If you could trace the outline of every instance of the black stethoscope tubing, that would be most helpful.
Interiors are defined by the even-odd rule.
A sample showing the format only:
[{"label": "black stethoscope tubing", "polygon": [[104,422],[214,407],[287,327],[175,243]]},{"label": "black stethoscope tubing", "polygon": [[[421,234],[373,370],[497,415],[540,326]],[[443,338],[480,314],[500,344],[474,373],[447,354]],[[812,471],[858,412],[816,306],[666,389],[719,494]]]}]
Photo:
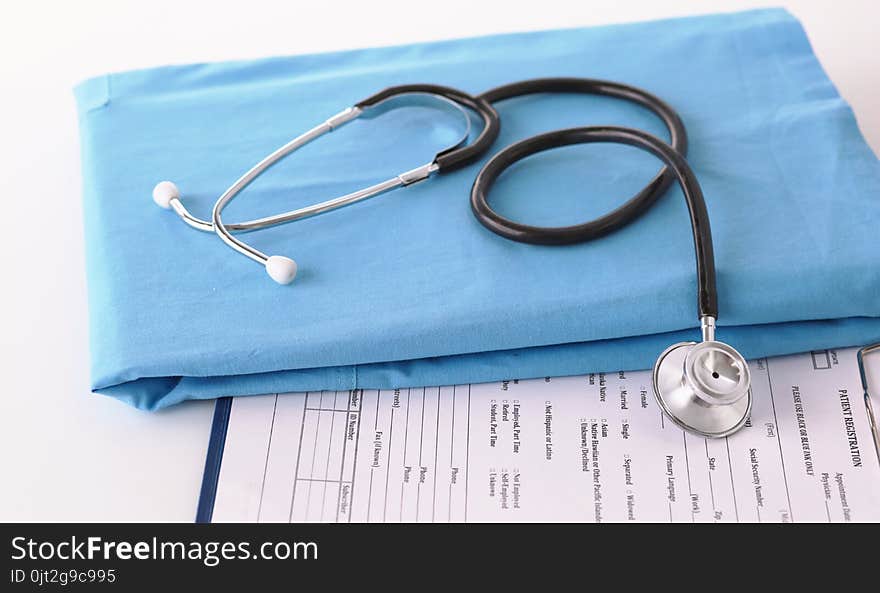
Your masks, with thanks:
[{"label": "black stethoscope tubing", "polygon": [[[639,217],[676,181],[680,184],[690,213],[696,257],[699,317],[717,318],[717,294],[713,247],[708,213],[701,188],[685,157],[688,147],[687,134],[682,120],[673,108],[657,97],[641,89],[612,81],[578,78],[543,78],[516,82],[489,90],[476,97],[492,104],[511,98],[538,93],[585,93],[623,99],[647,108],[663,121],[670,134],[669,144],[652,135],[636,129],[610,126],[577,127],[554,131],[531,137],[507,147],[496,154],[485,164],[475,179],[471,193],[471,208],[478,221],[492,232],[518,242],[546,245],[564,245],[590,241],[618,229]],[[666,165],[639,193],[614,210],[592,221],[565,227],[541,227],[520,223],[501,216],[489,204],[488,193],[498,176],[514,163],[530,155],[557,147],[585,143],[619,143],[642,149],[661,159]]]},{"label": "black stethoscope tubing", "polygon": [[496,110],[486,99],[473,96],[458,89],[446,86],[430,84],[408,84],[388,87],[355,104],[356,108],[367,108],[395,96],[410,93],[426,93],[440,96],[466,107],[480,117],[483,125],[480,134],[471,142],[463,146],[449,148],[435,155],[434,162],[438,167],[437,173],[450,172],[467,165],[482,157],[498,137],[500,130],[500,119]]},{"label": "black stethoscope tubing", "polygon": [[[493,210],[485,200],[472,201],[474,212],[480,222],[495,233],[515,241],[535,244],[560,245],[589,241],[616,230],[644,212],[668,189],[676,178],[665,168],[635,196],[613,211],[592,221],[566,227],[539,227],[516,222],[503,217]],[[670,145],[681,154],[686,155],[688,146],[687,135],[683,122],[675,110],[659,98],[635,87],[611,81],[579,78],[542,78],[516,82],[489,90],[478,96],[491,104],[526,95],[549,93],[570,93],[600,95],[630,101],[651,111],[663,121],[670,135]]]},{"label": "black stethoscope tubing", "polygon": [[698,281],[698,303],[699,317],[709,316],[717,318],[717,298],[713,246],[707,209],[701,188],[691,168],[682,154],[655,136],[637,129],[608,126],[595,126],[564,129],[533,136],[511,145],[494,155],[480,171],[474,183],[471,196],[473,205],[487,205],[486,196],[499,175],[514,163],[533,154],[554,148],[577,144],[598,143],[615,143],[629,145],[646,151],[661,159],[666,165],[663,173],[627,204],[637,203],[628,210],[622,207],[615,210],[617,228],[630,222],[657,198],[650,193],[662,191],[653,189],[667,176],[679,182],[688,207],[693,233]]}]

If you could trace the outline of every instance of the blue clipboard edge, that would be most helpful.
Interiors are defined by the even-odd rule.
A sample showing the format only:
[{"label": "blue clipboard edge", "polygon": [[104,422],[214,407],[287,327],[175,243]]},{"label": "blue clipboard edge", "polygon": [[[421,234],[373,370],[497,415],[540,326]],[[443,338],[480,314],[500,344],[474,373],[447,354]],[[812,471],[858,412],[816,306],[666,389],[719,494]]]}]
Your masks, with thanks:
[{"label": "blue clipboard edge", "polygon": [[196,515],[195,522],[199,524],[211,523],[215,501],[218,482],[233,399],[232,397],[225,397],[217,400],[215,407],[202,481]]}]

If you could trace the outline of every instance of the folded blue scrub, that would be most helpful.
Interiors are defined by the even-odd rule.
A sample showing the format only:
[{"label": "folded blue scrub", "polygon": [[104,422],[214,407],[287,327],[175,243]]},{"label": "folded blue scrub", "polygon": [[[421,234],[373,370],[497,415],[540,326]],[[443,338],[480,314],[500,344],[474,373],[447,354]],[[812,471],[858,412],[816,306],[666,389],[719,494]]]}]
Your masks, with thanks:
[{"label": "folded blue scrub", "polygon": [[[475,94],[518,79],[554,76],[605,78],[640,86],[670,102],[681,114],[690,136],[689,159],[705,191],[715,244],[720,308],[718,336],[750,358],[880,340],[880,165],[859,133],[852,111],[823,72],[798,21],[782,9],[749,12],[584,29],[539,32],[254,61],[168,67],[97,77],[76,88],[81,128],[93,388],[143,409],[156,409],[189,399],[305,390],[404,387],[647,368],[671,342],[697,338],[694,252],[685,203],[674,188],[640,219],[603,239],[577,246],[549,247],[512,243],[485,230],[469,212],[469,190],[480,163],[330,214],[247,235],[247,240],[263,252],[296,258],[301,272],[291,286],[278,286],[254,263],[232,251],[213,234],[194,231],[150,200],[153,184],[166,178],[177,182],[189,209],[206,219],[217,196],[249,167],[289,139],[386,86],[418,82],[450,85]],[[250,187],[223,215],[229,221],[273,214],[339,195],[430,160],[410,157],[405,138],[430,139],[437,130],[389,115],[374,121],[354,123],[297,153]],[[569,224],[595,217],[636,193],[661,167],[652,157],[627,147],[593,144],[551,151],[521,161],[499,179],[491,198],[505,216],[542,225]],[[498,104],[502,133],[490,153],[531,134],[576,125],[626,124],[666,137],[664,126],[645,110],[604,97],[530,96]]]}]

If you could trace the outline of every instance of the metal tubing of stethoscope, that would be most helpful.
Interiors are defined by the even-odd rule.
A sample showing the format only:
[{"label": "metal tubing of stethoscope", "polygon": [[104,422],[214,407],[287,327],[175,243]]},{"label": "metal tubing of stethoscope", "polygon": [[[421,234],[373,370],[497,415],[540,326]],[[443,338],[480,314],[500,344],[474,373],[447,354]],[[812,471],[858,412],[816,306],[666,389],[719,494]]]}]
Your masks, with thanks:
[{"label": "metal tubing of stethoscope", "polygon": [[[429,163],[377,184],[330,200],[285,213],[241,223],[224,225],[218,216],[212,218],[213,224],[195,227],[201,230],[213,230],[233,248],[260,263],[265,263],[265,255],[231,236],[231,231],[244,232],[263,229],[273,226],[307,218],[341,208],[379,195],[400,187],[409,185],[425,179],[438,170],[436,163]],[[215,205],[215,210],[223,207],[237,194],[226,192]],[[226,241],[227,237],[233,240],[234,245]],[[246,252],[240,251],[239,246],[244,247]]]},{"label": "metal tubing of stethoscope", "polygon": [[307,218],[338,209],[387,192],[400,187],[412,184],[425,179],[438,170],[436,163],[430,163],[416,168],[389,179],[365,188],[322,202],[291,211],[242,223],[226,224],[225,228],[230,231],[244,232],[262,229],[273,226]]},{"label": "metal tubing of stethoscope", "polygon": [[[231,195],[230,199],[236,195],[258,176],[267,169],[291,153],[312,141],[356,118],[363,112],[359,107],[350,107],[335,115],[319,125],[295,138],[266,157],[253,167],[240,178],[221,197]],[[265,228],[277,224],[306,217],[309,213],[303,213],[303,209],[295,211],[258,219],[226,225],[227,230],[235,232],[243,232]],[[190,213],[179,198],[175,198],[170,201],[169,205],[186,224],[197,230],[213,233],[214,229],[212,222],[198,218]],[[326,206],[327,202],[315,205],[315,207]]]},{"label": "metal tubing of stethoscope", "polygon": [[[433,103],[437,101],[450,107],[465,118],[465,130],[458,142],[446,150],[455,149],[467,143],[470,132],[470,120],[462,107],[446,97],[433,95],[425,91],[414,91],[404,93],[365,107],[355,106],[346,109],[281,147],[251,169],[221,196],[227,203],[263,172],[277,162],[313,140],[359,117],[375,118],[396,108],[407,106],[417,106],[425,104],[425,97],[431,97]],[[403,173],[393,178],[345,195],[299,209],[248,221],[222,224],[227,233],[243,233],[303,219],[334,210],[425,179],[440,168],[436,161]],[[172,197],[167,204],[189,227],[205,232],[215,232],[215,226],[212,221],[200,219],[189,212],[178,197]],[[256,250],[247,250],[252,255],[256,255]]]},{"label": "metal tubing of stethoscope", "polygon": [[244,232],[261,229],[311,217],[353,204],[399,187],[402,183],[399,178],[393,178],[380,183],[336,198],[288,212],[238,224],[224,225],[227,230],[233,231]]},{"label": "metal tubing of stethoscope", "polygon": [[[245,243],[234,238],[230,232],[223,226],[221,215],[222,211],[228,203],[262,173],[291,153],[308,143],[358,117],[362,111],[356,107],[350,107],[287,143],[264,158],[232,184],[220,197],[215,204],[212,213],[212,224],[214,232],[229,246],[238,252],[261,264],[265,264],[268,259],[267,255]],[[270,224],[263,219],[263,226]],[[251,228],[260,228],[258,225]],[[267,217],[271,219],[276,217]]]},{"label": "metal tubing of stethoscope", "polygon": [[203,220],[194,216],[188,211],[179,198],[173,198],[169,201],[169,205],[184,222],[191,227],[197,230],[208,232],[213,232],[213,225],[208,221]]},{"label": "metal tubing of stethoscope", "polygon": [[[412,183],[405,180],[407,173],[363,189],[319,203],[283,213],[239,223],[228,223],[223,225],[226,230],[232,233],[245,233],[304,219],[347,206],[378,195],[407,184]],[[211,222],[202,220],[191,215],[185,208],[178,198],[171,201],[171,206],[184,222],[191,227],[204,232],[214,232],[214,227]],[[423,167],[413,171],[425,170],[429,174],[435,171],[436,167],[429,170]]]}]

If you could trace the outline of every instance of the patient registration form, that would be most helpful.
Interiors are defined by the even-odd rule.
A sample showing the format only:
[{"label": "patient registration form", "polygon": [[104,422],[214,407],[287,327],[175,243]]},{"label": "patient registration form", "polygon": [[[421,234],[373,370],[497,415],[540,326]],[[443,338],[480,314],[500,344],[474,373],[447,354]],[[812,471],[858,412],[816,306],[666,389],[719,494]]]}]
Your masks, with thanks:
[{"label": "patient registration form", "polygon": [[686,433],[663,416],[653,397],[649,371],[629,372],[440,387],[302,393],[236,398],[232,403],[213,511],[213,521],[436,522],[465,521],[839,522],[880,520],[880,465],[868,421],[854,349],[816,352],[750,362],[754,403],[750,421],[739,433],[725,439],[706,439]]}]

